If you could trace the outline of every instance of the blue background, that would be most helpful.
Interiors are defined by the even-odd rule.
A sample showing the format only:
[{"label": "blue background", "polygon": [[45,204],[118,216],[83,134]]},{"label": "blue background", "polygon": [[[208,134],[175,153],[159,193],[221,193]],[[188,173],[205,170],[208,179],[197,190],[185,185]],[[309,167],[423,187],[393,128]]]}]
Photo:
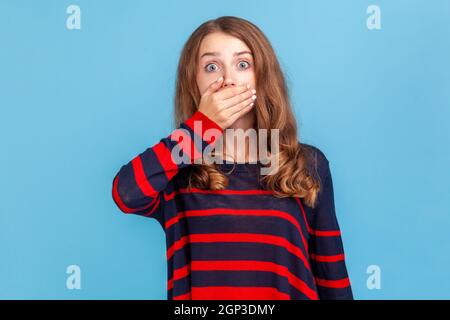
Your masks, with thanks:
[{"label": "blue background", "polygon": [[[172,108],[175,72],[181,48],[192,31],[204,21],[223,15],[236,15],[247,19],[259,26],[272,42],[287,77],[300,129],[300,139],[322,149],[330,161],[335,190],[336,208],[342,231],[350,277],[356,299],[450,299],[450,187],[450,0],[345,1],[231,1],[216,3],[205,1],[25,1],[1,0],[0,5],[0,131],[2,149],[0,163],[0,298],[43,299],[166,299],[166,265],[164,232],[156,220],[122,214],[112,201],[111,180],[122,165],[172,131]],[[366,9],[371,3],[381,7],[382,30],[368,30]],[[81,7],[81,30],[66,29],[67,8],[71,3]],[[81,268],[81,290],[68,290],[66,268],[73,263]],[[381,290],[369,290],[366,285],[368,265],[378,265],[381,269]]]}]

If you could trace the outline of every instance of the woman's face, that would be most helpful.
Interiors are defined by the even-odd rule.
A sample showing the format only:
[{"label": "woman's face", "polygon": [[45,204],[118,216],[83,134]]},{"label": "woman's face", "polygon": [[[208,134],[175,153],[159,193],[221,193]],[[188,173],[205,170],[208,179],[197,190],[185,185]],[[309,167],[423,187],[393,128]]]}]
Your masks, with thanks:
[{"label": "woman's face", "polygon": [[251,88],[255,88],[255,78],[253,61],[253,57],[247,45],[239,39],[227,34],[219,32],[215,32],[208,35],[203,39],[199,50],[197,74],[196,78],[198,89],[202,95],[211,83],[218,79],[220,76],[224,76],[223,87],[236,86],[245,84],[249,84]]}]

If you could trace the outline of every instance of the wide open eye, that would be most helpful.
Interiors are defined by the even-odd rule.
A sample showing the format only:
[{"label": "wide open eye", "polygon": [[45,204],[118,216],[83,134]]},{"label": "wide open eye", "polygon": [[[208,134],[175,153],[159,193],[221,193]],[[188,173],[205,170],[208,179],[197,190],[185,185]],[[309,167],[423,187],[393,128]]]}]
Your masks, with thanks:
[{"label": "wide open eye", "polygon": [[239,68],[244,69],[246,69],[250,67],[250,63],[246,61],[240,61],[239,64]]},{"label": "wide open eye", "polygon": [[213,72],[217,70],[218,69],[217,65],[213,63],[208,63],[210,64],[206,65],[205,70],[208,72]]}]

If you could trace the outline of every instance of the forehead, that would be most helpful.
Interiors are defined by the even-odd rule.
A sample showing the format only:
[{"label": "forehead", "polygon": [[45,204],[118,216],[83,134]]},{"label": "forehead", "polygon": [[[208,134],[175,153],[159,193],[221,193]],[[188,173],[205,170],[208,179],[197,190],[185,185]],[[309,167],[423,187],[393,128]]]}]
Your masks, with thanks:
[{"label": "forehead", "polygon": [[231,56],[235,53],[245,51],[251,51],[248,47],[244,42],[237,38],[233,36],[223,33],[216,32],[208,35],[202,40],[199,50],[199,58],[201,58],[204,53],[216,53],[222,56]]}]

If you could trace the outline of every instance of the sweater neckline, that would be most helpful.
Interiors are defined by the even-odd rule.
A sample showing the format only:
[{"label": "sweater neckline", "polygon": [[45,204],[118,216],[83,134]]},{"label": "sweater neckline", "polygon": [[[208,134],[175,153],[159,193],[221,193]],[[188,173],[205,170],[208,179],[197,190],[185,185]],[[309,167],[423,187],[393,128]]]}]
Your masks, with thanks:
[{"label": "sweater neckline", "polygon": [[228,172],[230,171],[235,172],[243,172],[254,171],[260,168],[261,164],[262,163],[258,160],[257,162],[229,162],[219,163],[218,165],[220,169],[225,171]]}]

